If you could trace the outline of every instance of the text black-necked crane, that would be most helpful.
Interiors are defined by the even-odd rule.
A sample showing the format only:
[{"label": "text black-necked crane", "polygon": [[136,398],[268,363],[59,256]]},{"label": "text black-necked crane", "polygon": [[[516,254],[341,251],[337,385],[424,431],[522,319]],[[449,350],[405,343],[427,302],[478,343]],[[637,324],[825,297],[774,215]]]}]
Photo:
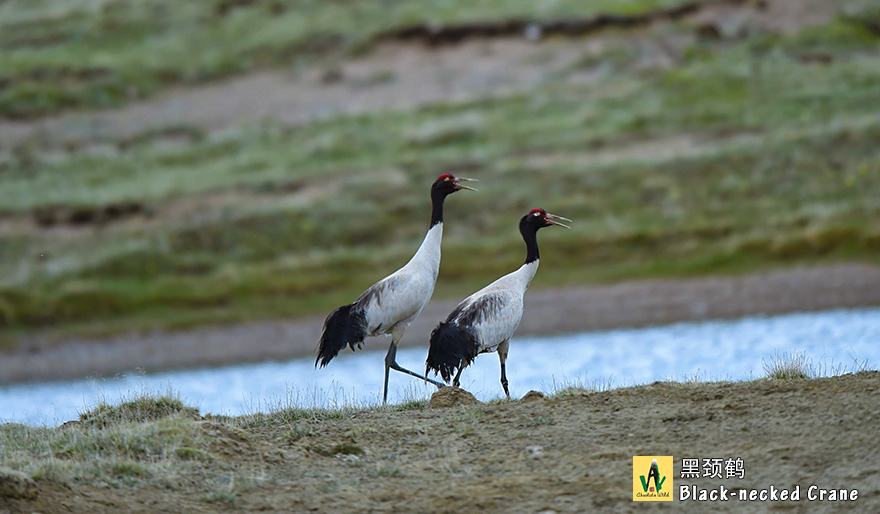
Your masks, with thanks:
[{"label": "text black-necked crane", "polygon": [[400,269],[371,286],[352,303],[336,309],[326,318],[319,345],[316,366],[324,367],[347,345],[353,350],[362,347],[365,337],[390,333],[392,340],[385,358],[385,374],[383,392],[383,403],[387,402],[389,370],[394,369],[431,382],[439,387],[444,385],[403,368],[396,363],[397,346],[407,327],[419,314],[431,298],[438,274],[441,252],[444,201],[447,196],[462,189],[476,190],[460,183],[475,180],[443,174],[432,185],[430,193],[432,204],[431,225],[422,243],[412,258]]},{"label": "text black-necked crane", "polygon": [[509,341],[520,323],[523,311],[523,296],[538,268],[539,258],[537,231],[544,227],[555,225],[570,228],[557,220],[572,222],[566,218],[550,214],[542,209],[533,209],[519,221],[519,229],[526,244],[526,262],[515,271],[500,278],[462,301],[443,322],[434,329],[431,335],[425,375],[432,371],[439,373],[447,384],[454,372],[453,386],[459,386],[460,376],[465,367],[471,364],[478,354],[497,351],[500,359],[501,381],[505,394],[510,398],[505,366],[509,348]]}]

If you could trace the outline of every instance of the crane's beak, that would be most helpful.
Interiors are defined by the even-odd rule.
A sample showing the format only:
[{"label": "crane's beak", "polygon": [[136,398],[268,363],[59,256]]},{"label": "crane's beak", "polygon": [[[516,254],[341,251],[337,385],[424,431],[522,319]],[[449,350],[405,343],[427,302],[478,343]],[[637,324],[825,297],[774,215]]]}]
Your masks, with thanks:
[{"label": "crane's beak", "polygon": [[455,186],[459,189],[465,189],[473,191],[478,191],[477,189],[467,186],[458,183],[461,182],[475,182],[479,181],[478,179],[470,178],[457,177],[453,180],[455,181]]},{"label": "crane's beak", "polygon": [[571,228],[569,226],[554,220],[561,220],[572,224],[572,220],[564,217],[551,214],[547,213],[545,219],[551,224],[560,226],[569,229]]}]

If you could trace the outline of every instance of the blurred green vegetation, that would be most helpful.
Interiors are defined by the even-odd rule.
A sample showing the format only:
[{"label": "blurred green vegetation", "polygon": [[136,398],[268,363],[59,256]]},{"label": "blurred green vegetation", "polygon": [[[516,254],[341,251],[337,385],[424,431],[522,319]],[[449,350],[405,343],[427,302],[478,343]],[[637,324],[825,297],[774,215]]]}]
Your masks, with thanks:
[{"label": "blurred green vegetation", "polygon": [[549,19],[593,15],[599,13],[639,14],[659,8],[677,6],[691,0],[612,0],[535,2],[531,0],[495,0],[422,2],[415,0],[189,0],[7,0],[0,3],[0,116],[23,118],[42,115],[63,109],[119,106],[135,98],[143,98],[173,84],[194,84],[268,66],[292,64],[331,53],[360,53],[368,50],[378,33],[413,24],[449,24],[510,18]]},{"label": "blurred green vegetation", "polygon": [[[60,337],[320,313],[349,301],[372,282],[403,264],[418,246],[429,219],[428,185],[446,171],[481,179],[479,193],[461,192],[447,199],[444,253],[436,296],[458,298],[519,265],[524,251],[515,225],[521,215],[536,205],[576,220],[573,229],[541,232],[543,266],[536,287],[590,283],[637,277],[684,276],[839,260],[880,261],[880,36],[880,10],[849,8],[830,24],[783,36],[757,35],[729,44],[697,40],[678,64],[668,69],[637,70],[625,61],[638,58],[610,47],[617,64],[595,85],[560,79],[514,96],[330,119],[295,127],[269,122],[206,135],[196,127],[173,127],[95,151],[81,147],[47,153],[37,144],[22,145],[0,158],[0,223],[34,217],[55,225],[41,230],[7,230],[0,235],[0,338],[8,343],[37,328]],[[416,19],[410,1],[392,3],[401,12],[348,30],[343,22],[331,24],[354,39],[393,22]],[[375,8],[374,1],[352,4],[302,2],[302,7],[336,13]],[[203,12],[211,2],[196,2],[185,8],[157,0],[138,9]],[[246,26],[268,16],[261,2],[232,16]],[[138,45],[156,30],[149,15],[142,31],[130,29]],[[191,14],[172,23],[161,38],[201,32],[177,30]],[[135,221],[113,222],[126,205],[135,206]],[[78,16],[60,8],[59,25],[80,23]],[[446,21],[465,14],[451,6],[435,15]],[[247,63],[241,51],[222,47],[217,53]],[[484,1],[467,14],[479,19],[494,2]],[[76,218],[108,220],[94,228],[70,222]],[[162,144],[168,134],[187,137],[186,145]],[[269,27],[253,34],[280,46]],[[99,12],[126,2],[73,2],[99,6]],[[232,38],[228,42],[250,50],[262,47]],[[526,12],[532,2],[504,4]],[[574,9],[573,3],[557,2],[554,9]],[[131,46],[129,55],[142,55],[141,46]],[[601,58],[582,65],[602,66]]]}]

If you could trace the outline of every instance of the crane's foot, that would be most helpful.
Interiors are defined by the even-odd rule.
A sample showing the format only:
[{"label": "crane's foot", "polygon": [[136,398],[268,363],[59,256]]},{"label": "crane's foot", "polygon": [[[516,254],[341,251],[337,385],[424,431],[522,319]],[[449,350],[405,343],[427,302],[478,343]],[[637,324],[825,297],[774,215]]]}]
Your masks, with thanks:
[{"label": "crane's foot", "polygon": [[446,385],[442,383],[406,369],[400,366],[395,362],[391,362],[389,366],[391,369],[408,374],[414,377],[421,379],[434,385],[440,388],[444,387]]}]

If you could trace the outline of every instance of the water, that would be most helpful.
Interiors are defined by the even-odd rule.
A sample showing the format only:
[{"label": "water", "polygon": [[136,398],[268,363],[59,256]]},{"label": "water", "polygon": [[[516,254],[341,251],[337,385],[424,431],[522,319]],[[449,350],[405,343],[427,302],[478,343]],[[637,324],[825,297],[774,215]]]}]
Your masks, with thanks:
[{"label": "water", "polygon": [[[550,337],[512,339],[507,367],[511,396],[518,397],[533,389],[551,392],[563,385],[581,384],[619,387],[661,380],[741,380],[765,376],[763,361],[772,361],[778,353],[803,353],[824,376],[866,364],[873,370],[880,361],[880,308],[743,318],[735,321],[713,321]],[[114,403],[142,392],[165,392],[172,389],[185,403],[199,408],[204,413],[237,415],[293,405],[308,407],[376,404],[381,401],[384,353],[389,340],[383,337],[367,340],[367,347],[378,351],[353,353],[345,350],[324,369],[316,371],[313,358],[115,378],[0,387],[0,420],[50,426],[69,420],[101,401]],[[502,396],[497,354],[483,354],[462,374],[462,386],[484,401]],[[427,398],[436,389],[408,376],[391,371],[389,402]],[[398,364],[415,371],[423,371],[427,348],[399,350]]]}]

